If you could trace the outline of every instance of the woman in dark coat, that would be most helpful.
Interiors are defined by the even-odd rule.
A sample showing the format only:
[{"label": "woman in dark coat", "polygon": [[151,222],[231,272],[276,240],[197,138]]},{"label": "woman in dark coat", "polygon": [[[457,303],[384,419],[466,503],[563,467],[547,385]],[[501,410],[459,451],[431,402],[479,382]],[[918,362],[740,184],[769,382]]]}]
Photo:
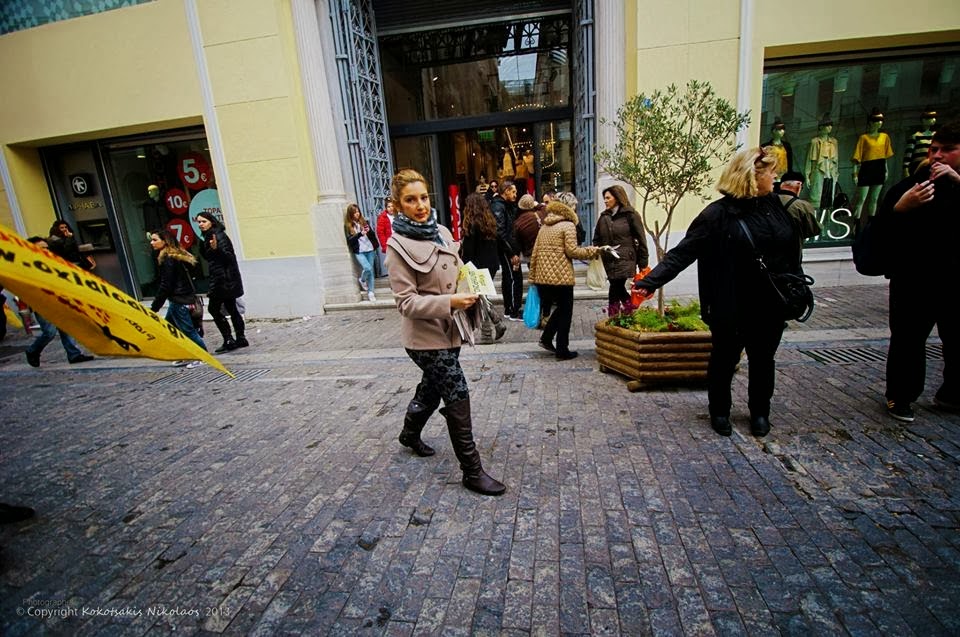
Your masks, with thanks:
[{"label": "woman in dark coat", "polygon": [[[244,294],[242,280],[233,246],[222,225],[211,213],[201,212],[197,216],[197,222],[203,233],[200,248],[201,254],[208,263],[209,273],[208,310],[223,338],[223,345],[214,351],[218,353],[249,346],[245,336],[245,323],[237,307],[236,300]],[[223,313],[224,309],[229,314],[236,336],[235,340],[231,332],[230,326]]]},{"label": "woman in dark coat", "polygon": [[633,312],[630,294],[626,287],[626,281],[632,280],[638,269],[642,270],[648,266],[648,252],[645,234],[639,214],[631,207],[623,186],[613,185],[603,190],[602,194],[606,208],[599,217],[593,238],[593,244],[613,246],[619,257],[607,252],[602,253],[602,260],[609,283],[608,298],[608,315],[613,316],[625,311]]},{"label": "woman in dark coat", "polygon": [[674,278],[694,261],[698,261],[698,281],[702,318],[709,325],[712,337],[712,348],[708,365],[708,397],[712,428],[720,435],[730,436],[731,382],[744,348],[749,359],[748,400],[751,433],[760,438],[770,431],[769,412],[774,389],[775,357],[785,325],[783,304],[767,275],[760,270],[754,251],[738,220],[745,223],[770,272],[802,274],[797,246],[799,229],[773,192],[776,157],[763,147],[739,151],[725,168],[717,187],[724,196],[710,204],[694,219],[681,242],[666,254],[660,264],[634,287],[649,295]]},{"label": "woman in dark coat", "polygon": [[[503,240],[498,236],[496,220],[484,195],[480,193],[471,193],[465,199],[462,224],[462,238],[460,255],[464,263],[471,263],[478,269],[488,269],[492,280],[498,271],[500,249],[497,245]],[[481,343],[489,343],[499,339],[505,334],[506,328],[503,322],[503,318],[487,300],[481,299]]]}]

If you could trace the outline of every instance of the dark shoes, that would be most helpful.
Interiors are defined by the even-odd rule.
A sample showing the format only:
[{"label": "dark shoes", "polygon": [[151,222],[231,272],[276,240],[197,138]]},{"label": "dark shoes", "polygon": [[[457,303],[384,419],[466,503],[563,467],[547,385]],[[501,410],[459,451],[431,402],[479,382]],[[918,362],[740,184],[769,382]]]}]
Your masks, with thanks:
[{"label": "dark shoes", "polygon": [[94,357],[89,355],[82,354],[68,361],[70,364],[74,364],[88,362],[94,360]]},{"label": "dark shoes", "polygon": [[398,438],[401,445],[409,448],[417,455],[421,457],[431,456],[435,454],[435,450],[421,440],[420,436],[422,431],[437,405],[426,405],[413,399],[409,404],[405,415],[403,428]]},{"label": "dark shoes", "polygon": [[25,352],[26,358],[29,365],[36,368],[40,366],[40,355],[41,354],[37,353]]},{"label": "dark shoes", "polygon": [[887,411],[890,416],[902,422],[910,423],[914,421],[915,417],[915,413],[908,403],[899,402],[899,403],[892,400],[887,400]]},{"label": "dark shoes", "polygon": [[540,348],[541,348],[555,354],[556,350],[555,346],[551,342],[540,339],[538,343]]},{"label": "dark shoes", "polygon": [[505,492],[506,488],[503,484],[491,477],[481,468],[477,473],[470,473],[464,472],[462,480],[462,484],[467,489],[483,495],[499,496]]},{"label": "dark shoes", "polygon": [[35,516],[35,512],[32,508],[26,507],[16,506],[0,503],[0,524],[17,523]]},{"label": "dark shoes", "polygon": [[751,417],[750,426],[751,434],[756,437],[764,437],[769,433],[771,426],[767,416],[757,416],[755,417]]},{"label": "dark shoes", "polygon": [[494,324],[495,335],[494,336],[494,341],[498,340],[504,336],[506,332],[506,326],[501,322]]},{"label": "dark shoes", "polygon": [[716,433],[722,436],[730,436],[732,432],[731,424],[728,416],[711,416],[711,427]]},{"label": "dark shoes", "polygon": [[227,338],[220,347],[214,350],[215,353],[221,353],[231,351],[238,348],[238,343],[232,338]]},{"label": "dark shoes", "polygon": [[556,351],[556,359],[562,361],[574,359],[578,356],[578,352],[569,350],[565,351]]},{"label": "dark shoes", "polygon": [[243,336],[238,336],[235,341],[236,348],[243,348],[249,346],[247,339]]}]

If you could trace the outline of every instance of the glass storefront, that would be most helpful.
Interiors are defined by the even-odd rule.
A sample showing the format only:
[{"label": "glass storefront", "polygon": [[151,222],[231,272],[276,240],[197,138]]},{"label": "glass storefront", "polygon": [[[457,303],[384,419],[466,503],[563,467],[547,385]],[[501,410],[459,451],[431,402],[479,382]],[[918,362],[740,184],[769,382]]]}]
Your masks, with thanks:
[{"label": "glass storefront", "polygon": [[460,203],[469,192],[485,192],[491,182],[515,181],[519,194],[529,193],[539,198],[545,190],[572,190],[574,181],[571,124],[569,48],[569,14],[562,14],[381,37],[379,43],[386,103],[396,167],[414,167],[427,176],[436,192],[430,194],[443,222],[449,224],[450,197],[457,196]]},{"label": "glass storefront", "polygon": [[824,233],[807,241],[808,246],[849,245],[858,224],[870,217],[884,191],[915,169],[923,155],[923,145],[939,122],[955,121],[960,115],[957,98],[960,93],[960,51],[919,52],[857,56],[857,64],[838,59],[798,63],[784,61],[768,65],[764,78],[761,126],[761,144],[773,143],[782,153],[781,170],[798,170],[807,177],[803,196],[815,205]]},{"label": "glass storefront", "polygon": [[[205,264],[199,257],[197,242],[200,231],[194,220],[199,211],[210,211],[222,220],[218,191],[204,131],[199,128],[128,138],[105,140],[95,143],[44,149],[43,153],[52,193],[57,204],[59,216],[75,226],[82,242],[97,261],[97,274],[139,299],[154,296],[157,286],[156,256],[149,244],[149,232],[162,228],[168,229],[179,239],[182,247],[197,256],[203,268],[196,271],[198,291],[206,292]],[[77,174],[86,177],[91,184],[88,188],[92,194],[80,198],[68,188]]]}]

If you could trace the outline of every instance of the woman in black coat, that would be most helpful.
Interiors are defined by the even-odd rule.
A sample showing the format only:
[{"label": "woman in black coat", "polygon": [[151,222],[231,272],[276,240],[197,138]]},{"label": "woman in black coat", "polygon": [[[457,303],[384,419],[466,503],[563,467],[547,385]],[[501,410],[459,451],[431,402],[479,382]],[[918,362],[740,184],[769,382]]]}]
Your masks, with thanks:
[{"label": "woman in black coat", "polygon": [[[197,216],[197,222],[203,233],[200,248],[201,254],[208,263],[209,271],[208,310],[223,338],[223,345],[214,351],[219,353],[243,347],[247,347],[249,343],[245,337],[245,326],[243,318],[237,307],[236,300],[244,294],[243,286],[234,248],[221,223],[211,213],[201,212]],[[235,340],[231,332],[230,326],[223,313],[224,309],[229,314],[236,336]]]},{"label": "woman in black coat", "polygon": [[767,275],[759,269],[754,250],[738,221],[746,225],[770,272],[802,274],[797,246],[799,229],[773,192],[776,157],[763,147],[739,151],[725,168],[717,187],[724,196],[708,205],[693,221],[681,242],[666,254],[660,264],[633,286],[649,295],[674,278],[694,261],[698,261],[698,281],[702,318],[709,325],[712,337],[712,348],[708,365],[708,397],[712,428],[720,435],[730,436],[731,382],[744,348],[749,359],[748,402],[752,435],[762,437],[769,432],[770,401],[774,392],[775,356],[786,323],[783,304]]},{"label": "woman in black coat", "polygon": [[52,224],[47,242],[49,250],[53,253],[87,271],[93,270],[96,264],[92,256],[81,254],[77,240],[71,227],[66,221],[58,220]]},{"label": "woman in black coat", "polygon": [[[167,228],[154,230],[150,235],[150,245],[157,254],[159,282],[158,290],[151,306],[152,312],[157,312],[166,302],[168,307],[165,319],[176,327],[201,348],[206,351],[205,343],[194,326],[188,306],[193,302],[195,295],[191,272],[197,263],[195,257],[180,247],[177,239]],[[179,366],[186,363],[175,360],[174,365]],[[192,367],[201,363],[192,363],[187,367]]]},{"label": "woman in black coat", "polygon": [[[488,269],[492,280],[499,269],[502,240],[498,234],[496,220],[484,195],[480,193],[472,193],[467,196],[464,204],[462,224],[462,239],[460,251],[461,260],[465,263],[471,263],[478,269]],[[484,298],[481,302],[481,343],[489,343],[499,339],[505,334],[506,328],[498,311]]]}]

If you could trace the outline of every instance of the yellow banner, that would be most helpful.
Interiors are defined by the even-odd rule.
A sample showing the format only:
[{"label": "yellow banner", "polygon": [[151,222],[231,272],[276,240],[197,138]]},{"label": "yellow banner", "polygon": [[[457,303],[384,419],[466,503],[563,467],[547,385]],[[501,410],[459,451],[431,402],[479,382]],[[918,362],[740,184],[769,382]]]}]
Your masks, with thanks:
[{"label": "yellow banner", "polygon": [[8,326],[12,326],[16,329],[23,329],[23,323],[18,313],[13,311],[6,303],[3,303],[3,309],[7,319]]},{"label": "yellow banner", "polygon": [[200,360],[232,377],[231,373],[216,359],[198,346],[173,325],[139,302],[100,278],[23,239],[7,227],[0,225],[0,283],[50,322],[62,329],[94,353],[103,356],[125,356],[150,358],[160,360]]}]

